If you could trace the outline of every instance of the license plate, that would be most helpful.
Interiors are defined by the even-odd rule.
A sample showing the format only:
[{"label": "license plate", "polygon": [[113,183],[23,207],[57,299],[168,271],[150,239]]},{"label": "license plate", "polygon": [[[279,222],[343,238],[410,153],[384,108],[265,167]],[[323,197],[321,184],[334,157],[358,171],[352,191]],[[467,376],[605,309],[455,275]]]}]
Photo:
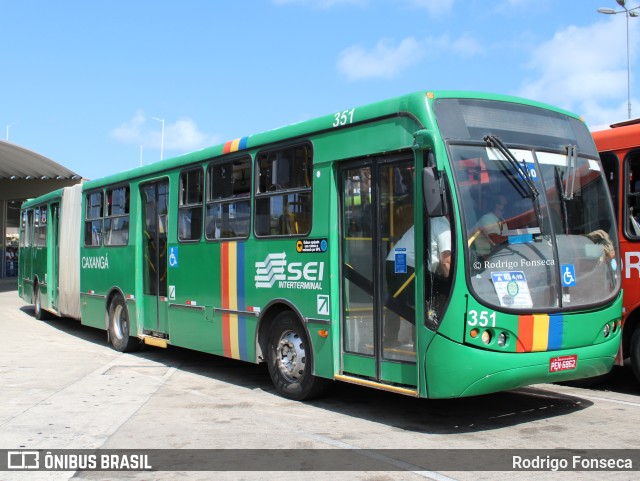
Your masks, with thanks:
[{"label": "license plate", "polygon": [[577,365],[577,355],[569,355],[556,357],[550,359],[549,368],[549,372],[556,372],[575,369]]}]

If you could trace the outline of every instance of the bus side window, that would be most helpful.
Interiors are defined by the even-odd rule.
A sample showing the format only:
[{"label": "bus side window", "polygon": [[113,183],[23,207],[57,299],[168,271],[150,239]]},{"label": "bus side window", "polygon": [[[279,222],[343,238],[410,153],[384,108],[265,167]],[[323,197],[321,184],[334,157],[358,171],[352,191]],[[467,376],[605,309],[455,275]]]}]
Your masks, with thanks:
[{"label": "bus side window", "polygon": [[637,152],[633,152],[628,155],[627,164],[629,182],[627,186],[627,210],[626,233],[629,237],[636,238],[640,238],[640,154]]},{"label": "bus side window", "polygon": [[47,205],[43,205],[35,208],[35,213],[34,234],[33,245],[38,247],[42,247],[46,246],[47,230]]},{"label": "bus side window", "polygon": [[129,202],[130,198],[129,191],[129,186],[121,186],[115,188],[107,189],[107,212],[104,221],[104,244],[111,246],[123,246],[128,244],[129,236]]},{"label": "bus side window", "polygon": [[94,247],[101,246],[102,242],[103,212],[103,195],[102,191],[98,191],[87,194],[86,199],[85,222],[84,242],[86,246],[90,246]]},{"label": "bus side window", "polygon": [[202,168],[195,169],[181,172],[180,176],[179,191],[178,226],[178,241],[197,241],[201,239],[202,233],[202,216],[204,192],[204,176]]},{"label": "bus side window", "polygon": [[297,236],[306,235],[311,231],[312,203],[312,188],[311,184],[312,158],[311,146],[305,144],[278,150],[259,153],[257,157],[257,169],[259,173],[259,180],[255,200],[255,232],[257,237],[268,236]]},{"label": "bus side window", "polygon": [[205,234],[208,240],[240,238],[248,238],[250,226],[250,194],[251,160],[248,156],[210,165],[207,171],[207,190],[206,224]]}]

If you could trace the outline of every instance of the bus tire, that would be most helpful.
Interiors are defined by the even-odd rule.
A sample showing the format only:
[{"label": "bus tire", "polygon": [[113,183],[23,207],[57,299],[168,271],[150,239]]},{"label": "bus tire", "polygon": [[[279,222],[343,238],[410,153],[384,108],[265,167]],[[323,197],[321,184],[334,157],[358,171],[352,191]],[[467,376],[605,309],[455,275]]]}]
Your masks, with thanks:
[{"label": "bus tire", "polygon": [[114,298],[109,306],[108,312],[109,318],[109,338],[112,345],[115,350],[121,352],[128,352],[136,349],[139,344],[139,338],[130,336],[130,325],[128,311],[126,304],[123,298],[119,295]]},{"label": "bus tire", "polygon": [[34,317],[38,320],[43,320],[47,318],[47,312],[42,309],[41,302],[40,286],[37,284],[35,284],[34,289]]},{"label": "bus tire", "polygon": [[640,324],[635,329],[631,339],[630,348],[630,360],[633,372],[638,382],[640,382]]},{"label": "bus tire", "polygon": [[313,376],[313,355],[305,331],[293,313],[289,311],[285,311],[276,316],[268,334],[268,368],[273,383],[279,394],[286,398],[298,401],[315,397],[322,393],[329,384],[329,380]]}]

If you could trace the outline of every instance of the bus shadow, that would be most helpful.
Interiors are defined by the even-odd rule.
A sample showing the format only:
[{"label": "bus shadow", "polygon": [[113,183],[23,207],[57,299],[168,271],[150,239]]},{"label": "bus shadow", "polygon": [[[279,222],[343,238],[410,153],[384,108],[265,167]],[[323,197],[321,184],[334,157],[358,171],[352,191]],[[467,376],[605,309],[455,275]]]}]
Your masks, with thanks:
[{"label": "bus shadow", "polygon": [[101,330],[82,325],[79,321],[74,319],[57,317],[53,315],[49,315],[44,319],[40,321],[35,319],[34,305],[26,305],[18,308],[24,313],[32,318],[37,322],[42,322],[57,330],[89,342],[106,346],[108,345],[106,332]]},{"label": "bus shadow", "polygon": [[598,379],[596,383],[589,385],[577,385],[576,387],[587,389],[591,392],[599,392],[603,393],[610,392],[628,395],[640,396],[640,383],[635,377],[631,366],[627,360],[624,366],[614,366],[611,372],[602,379]]},{"label": "bus shadow", "polygon": [[[322,398],[304,402],[311,406],[339,414],[383,424],[399,429],[428,434],[453,434],[489,431],[506,427],[521,425],[540,420],[549,420],[577,412],[592,406],[593,402],[579,396],[562,394],[540,385],[504,392],[466,398],[436,400],[415,398],[336,381]],[[218,381],[252,390],[259,390],[277,396],[264,363],[257,365],[169,345],[167,349],[144,346],[141,350],[129,353],[136,357]],[[90,343],[108,347],[106,331],[81,325],[77,320],[54,318],[43,321],[53,328]],[[560,431],[570,429],[559,421],[553,429]],[[33,306],[25,306],[20,309],[33,317]]]},{"label": "bus shadow", "polygon": [[[331,396],[314,402],[316,406],[347,415],[390,425],[400,429],[428,434],[457,434],[489,431],[567,415],[591,407],[594,403],[584,398],[559,393],[546,389],[542,385],[503,392],[465,398],[447,399],[416,399],[350,385],[336,385]],[[558,423],[557,430],[569,430],[562,423]]]}]

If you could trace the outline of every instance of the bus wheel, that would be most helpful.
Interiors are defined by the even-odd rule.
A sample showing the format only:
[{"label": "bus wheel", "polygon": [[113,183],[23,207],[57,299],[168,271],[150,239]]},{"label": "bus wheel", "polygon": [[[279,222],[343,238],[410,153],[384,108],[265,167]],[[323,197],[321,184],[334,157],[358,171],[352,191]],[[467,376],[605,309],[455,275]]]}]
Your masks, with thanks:
[{"label": "bus wheel", "polygon": [[268,368],[273,383],[277,391],[284,397],[295,400],[309,399],[318,395],[329,385],[328,380],[312,375],[313,365],[313,358],[311,348],[304,330],[294,315],[290,312],[282,312],[276,316],[270,330],[268,338]]},{"label": "bus wheel", "polygon": [[37,320],[44,320],[46,317],[46,311],[43,310],[41,306],[41,301],[40,286],[37,284],[35,284],[34,289],[34,315]]},{"label": "bus wheel", "polygon": [[630,358],[633,371],[636,378],[640,383],[640,324],[635,329],[631,339],[630,352]]},{"label": "bus wheel", "polygon": [[126,352],[134,350],[139,344],[139,339],[135,337],[130,337],[130,326],[128,312],[125,302],[121,296],[116,296],[111,303],[109,307],[109,338],[114,349],[120,352]]}]

